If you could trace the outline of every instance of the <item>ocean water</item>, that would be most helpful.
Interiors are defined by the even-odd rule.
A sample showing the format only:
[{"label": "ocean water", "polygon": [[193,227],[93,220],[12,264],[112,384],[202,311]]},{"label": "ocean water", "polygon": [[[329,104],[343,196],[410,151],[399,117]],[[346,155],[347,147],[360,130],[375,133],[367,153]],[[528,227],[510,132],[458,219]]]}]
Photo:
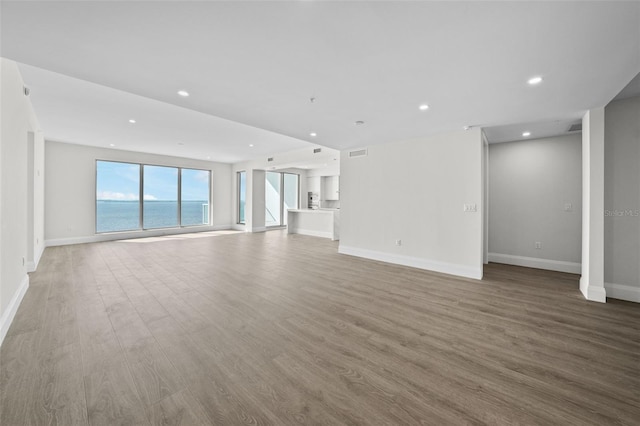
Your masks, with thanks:
[{"label": "ocean water", "polygon": [[[140,229],[139,219],[140,205],[138,201],[97,200],[96,229],[98,233]],[[147,229],[154,228],[174,227],[178,226],[178,201],[150,201],[144,200],[143,228]],[[209,210],[207,201],[182,201],[181,226],[201,225],[208,223]]]}]

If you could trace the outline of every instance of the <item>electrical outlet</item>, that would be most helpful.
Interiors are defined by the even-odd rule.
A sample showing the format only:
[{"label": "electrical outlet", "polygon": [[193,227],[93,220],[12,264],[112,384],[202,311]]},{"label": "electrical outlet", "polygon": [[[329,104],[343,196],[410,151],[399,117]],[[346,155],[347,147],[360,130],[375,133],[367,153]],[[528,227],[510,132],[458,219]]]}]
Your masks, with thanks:
[{"label": "electrical outlet", "polygon": [[567,212],[572,212],[573,210],[573,208],[572,203],[565,203],[564,207],[564,211]]},{"label": "electrical outlet", "polygon": [[402,244],[402,240],[400,239],[396,239],[395,242],[396,246],[401,246]]},{"label": "electrical outlet", "polygon": [[475,204],[463,204],[463,211],[466,212],[476,212],[477,210],[477,205]]},{"label": "electrical outlet", "polygon": [[540,242],[535,242],[535,249],[542,249],[542,243]]}]

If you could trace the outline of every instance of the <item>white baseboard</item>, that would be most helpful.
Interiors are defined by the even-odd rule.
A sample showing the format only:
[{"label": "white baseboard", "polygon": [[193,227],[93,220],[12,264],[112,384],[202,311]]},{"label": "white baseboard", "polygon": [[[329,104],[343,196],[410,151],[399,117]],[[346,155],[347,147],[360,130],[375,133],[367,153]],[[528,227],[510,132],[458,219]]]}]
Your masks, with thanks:
[{"label": "white baseboard", "polygon": [[0,347],[4,339],[23,299],[29,287],[29,276],[25,275],[9,303],[5,311],[0,318]]},{"label": "white baseboard", "polygon": [[606,303],[606,292],[605,287],[598,286],[594,285],[589,285],[589,282],[586,281],[584,275],[580,279],[580,290],[586,299],[592,301],[603,303]]},{"label": "white baseboard", "polygon": [[260,227],[253,227],[251,230],[252,233],[266,232],[266,229],[268,229],[264,226]]},{"label": "white baseboard", "polygon": [[152,230],[125,232],[119,232],[99,234],[88,236],[54,239],[49,239],[44,242],[46,247],[69,245],[100,242],[138,238],[155,237],[169,235],[175,235],[202,232],[207,232],[232,229],[232,225],[218,225],[214,226],[204,226],[181,228],[175,228]]},{"label": "white baseboard", "polygon": [[604,283],[607,297],[617,299],[640,303],[640,286],[632,286],[620,284],[610,283]]},{"label": "white baseboard", "polygon": [[488,258],[490,262],[541,269],[577,274],[581,274],[581,264],[579,263],[553,260],[520,256],[502,254],[498,253],[488,253]]},{"label": "white baseboard", "polygon": [[333,239],[333,232],[327,231],[326,232],[314,230],[299,229],[295,228],[297,229],[292,229],[292,234],[298,234],[310,236],[326,238]]},{"label": "white baseboard", "polygon": [[32,273],[30,272],[35,272],[39,263],[41,257],[45,249],[46,243],[45,241],[45,244],[41,245],[38,250],[33,261],[28,261],[26,265],[27,267],[27,272]]},{"label": "white baseboard", "polygon": [[421,258],[400,255],[383,252],[340,245],[339,248],[339,253],[349,255],[390,263],[402,265],[421,269],[453,275],[476,279],[482,279],[483,272],[481,266],[475,267],[444,262]]}]

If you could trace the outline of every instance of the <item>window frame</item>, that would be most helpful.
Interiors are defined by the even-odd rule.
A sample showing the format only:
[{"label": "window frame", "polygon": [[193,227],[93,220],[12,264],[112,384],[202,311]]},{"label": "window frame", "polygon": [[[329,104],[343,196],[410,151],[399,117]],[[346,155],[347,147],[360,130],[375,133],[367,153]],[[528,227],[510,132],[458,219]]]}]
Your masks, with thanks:
[{"label": "window frame", "polygon": [[[247,174],[246,170],[236,171],[237,196],[237,211],[236,224],[242,225],[246,225],[246,200],[247,186],[246,188],[247,180]],[[244,191],[245,189],[244,199],[245,203],[244,208],[244,220],[241,220],[241,202],[242,198],[241,197],[242,192],[241,177],[244,173],[245,182],[245,186]]]},{"label": "window frame", "polygon": [[[94,168],[94,231],[95,235],[118,233],[143,232],[158,230],[175,229],[199,227],[210,227],[213,219],[212,214],[212,188],[213,172],[209,169],[177,166],[154,163],[145,163],[104,159],[100,158],[96,158]],[[98,221],[98,163],[103,162],[133,165],[138,166],[139,170],[138,200],[139,208],[138,227],[134,229],[124,230],[97,231]],[[178,217],[177,226],[172,226],[148,228],[144,227],[144,166],[163,167],[177,169],[177,219]],[[201,171],[208,172],[208,224],[182,225],[182,169]]]}]

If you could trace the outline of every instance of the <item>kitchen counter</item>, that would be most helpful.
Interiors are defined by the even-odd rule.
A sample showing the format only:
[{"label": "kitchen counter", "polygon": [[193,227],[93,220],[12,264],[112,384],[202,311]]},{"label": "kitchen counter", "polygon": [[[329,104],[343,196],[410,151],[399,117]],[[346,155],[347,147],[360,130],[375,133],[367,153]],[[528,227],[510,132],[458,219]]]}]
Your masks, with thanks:
[{"label": "kitchen counter", "polygon": [[319,237],[329,238],[333,240],[339,240],[339,227],[340,209],[290,209],[287,214],[288,226],[288,233],[295,233]]}]

